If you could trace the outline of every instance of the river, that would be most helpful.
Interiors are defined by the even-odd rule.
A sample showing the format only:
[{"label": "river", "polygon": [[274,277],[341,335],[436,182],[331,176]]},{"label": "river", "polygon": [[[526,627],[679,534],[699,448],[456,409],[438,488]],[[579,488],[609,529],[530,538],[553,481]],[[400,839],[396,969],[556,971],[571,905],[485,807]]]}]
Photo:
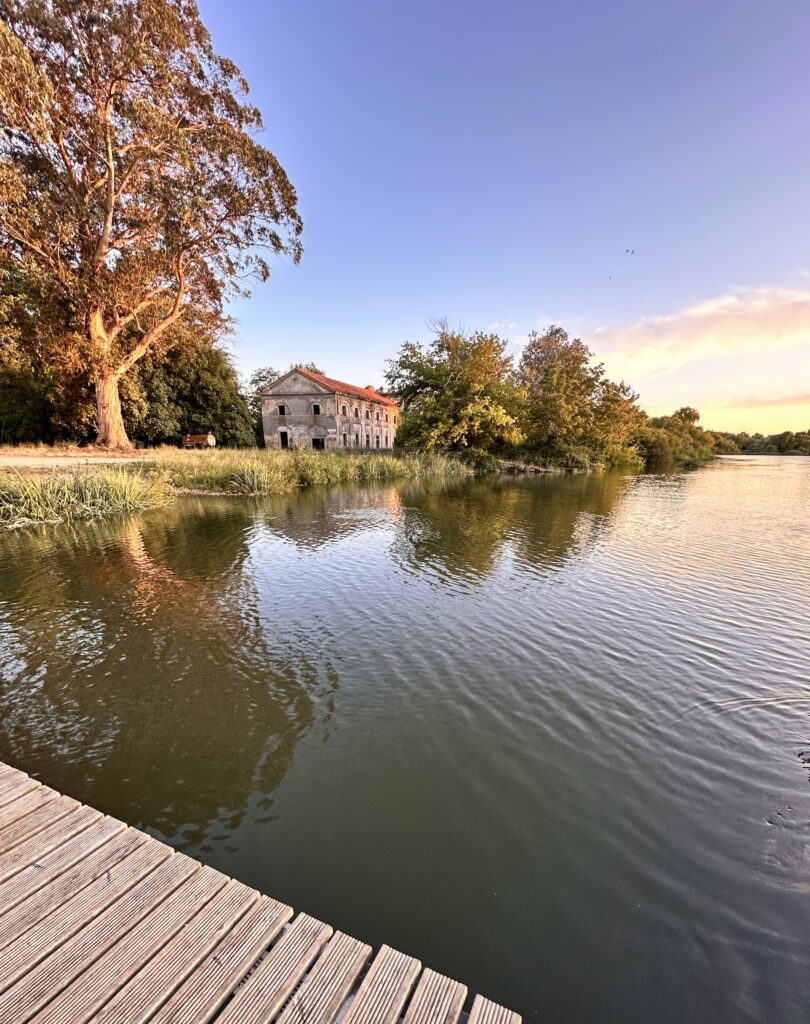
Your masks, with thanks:
[{"label": "river", "polygon": [[688,474],[480,480],[461,485],[317,491],[271,500],[187,497],[167,509],[100,522],[16,532],[0,536],[0,759],[374,945],[387,942],[523,1013],[526,1024],[807,1022],[810,1014],[810,751],[810,458],[738,458]]}]

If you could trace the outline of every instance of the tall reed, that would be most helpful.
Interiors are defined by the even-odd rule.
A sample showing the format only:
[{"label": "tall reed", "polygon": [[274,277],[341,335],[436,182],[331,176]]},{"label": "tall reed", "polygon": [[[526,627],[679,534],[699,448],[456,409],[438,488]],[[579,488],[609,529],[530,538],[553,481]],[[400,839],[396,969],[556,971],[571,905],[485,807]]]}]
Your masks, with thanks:
[{"label": "tall reed", "polygon": [[164,504],[171,499],[171,490],[163,478],[148,476],[142,472],[128,468],[113,468],[104,466],[44,475],[23,475],[18,473],[0,477],[0,527],[11,529],[36,524],[56,523],[76,519],[90,519],[121,511],[136,511]]}]

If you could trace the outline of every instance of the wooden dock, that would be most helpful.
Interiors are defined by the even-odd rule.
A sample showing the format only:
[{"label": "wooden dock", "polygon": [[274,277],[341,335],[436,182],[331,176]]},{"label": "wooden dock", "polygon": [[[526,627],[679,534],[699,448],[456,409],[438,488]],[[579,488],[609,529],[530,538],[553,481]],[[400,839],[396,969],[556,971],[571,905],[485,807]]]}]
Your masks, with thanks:
[{"label": "wooden dock", "polygon": [[[162,1024],[270,1024],[381,1024],[454,1024],[465,1019],[466,987],[422,966],[417,960],[383,945],[374,958],[370,947],[301,912],[294,918],[292,909],[120,822],[51,789],[10,766],[0,763],[0,1024],[139,1024],[146,1021]],[[478,995],[472,1002],[466,1024],[520,1024],[521,1017]]]}]

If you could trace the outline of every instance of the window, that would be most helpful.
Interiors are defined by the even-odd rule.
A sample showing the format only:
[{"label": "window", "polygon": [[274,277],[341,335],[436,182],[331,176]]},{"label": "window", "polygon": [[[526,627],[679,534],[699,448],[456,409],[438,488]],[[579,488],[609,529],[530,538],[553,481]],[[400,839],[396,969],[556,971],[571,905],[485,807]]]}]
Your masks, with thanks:
[{"label": "window", "polygon": [[367,409],[365,412],[365,416],[366,420],[369,420],[370,418],[370,410]]},{"label": "window", "polygon": [[386,433],[385,440],[385,447],[388,448],[390,447],[389,439],[389,435],[387,434]]},{"label": "window", "polygon": [[385,422],[388,423],[389,421],[389,414],[386,413],[385,416]]},{"label": "window", "polygon": [[359,447],[360,445],[360,436],[359,434],[355,434],[355,447]]},{"label": "window", "polygon": [[376,437],[376,448],[379,449],[381,445],[380,441],[380,437],[378,434]]},{"label": "window", "polygon": [[283,404],[279,404],[278,409],[278,415],[282,416],[287,414],[286,413],[286,406]]},{"label": "window", "polygon": [[354,416],[355,418],[359,418],[359,410],[360,409],[356,408],[354,410]]},{"label": "window", "polygon": [[394,419],[394,424],[397,424],[398,420],[397,416],[395,414]]},{"label": "window", "polygon": [[376,412],[376,421],[379,422],[380,420],[380,413],[378,412]]},{"label": "window", "polygon": [[344,433],[342,435],[342,444],[343,448],[348,446],[347,435],[348,434]]},{"label": "window", "polygon": [[367,434],[366,437],[366,447],[369,448],[371,447],[371,439],[369,434]]},{"label": "window", "polygon": [[341,410],[342,415],[347,415],[347,409],[346,405],[342,405]]},{"label": "window", "polygon": [[313,415],[320,415],[321,411],[321,409],[320,404],[316,403],[313,403],[312,409]]}]

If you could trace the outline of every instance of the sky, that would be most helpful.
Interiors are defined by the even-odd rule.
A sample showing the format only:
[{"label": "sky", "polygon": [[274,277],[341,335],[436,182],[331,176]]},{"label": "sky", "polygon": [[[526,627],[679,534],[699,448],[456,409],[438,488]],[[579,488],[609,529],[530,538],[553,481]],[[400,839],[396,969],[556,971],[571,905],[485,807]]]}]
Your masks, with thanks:
[{"label": "sky", "polygon": [[810,66],[810,4],[803,0],[556,0],[398,0],[199,0],[216,49],[238,63],[265,118],[264,143],[276,153],[297,190],[304,226],[302,262],[274,259],[271,280],[230,306],[237,322],[233,349],[240,372],[313,360],[334,377],[362,385],[382,385],[386,365],[405,340],[428,342],[431,321],[499,332],[517,357],[529,333],[556,323],[585,340],[612,376],[628,381],[652,416],[691,404],[709,428],[770,432],[810,428]]}]

